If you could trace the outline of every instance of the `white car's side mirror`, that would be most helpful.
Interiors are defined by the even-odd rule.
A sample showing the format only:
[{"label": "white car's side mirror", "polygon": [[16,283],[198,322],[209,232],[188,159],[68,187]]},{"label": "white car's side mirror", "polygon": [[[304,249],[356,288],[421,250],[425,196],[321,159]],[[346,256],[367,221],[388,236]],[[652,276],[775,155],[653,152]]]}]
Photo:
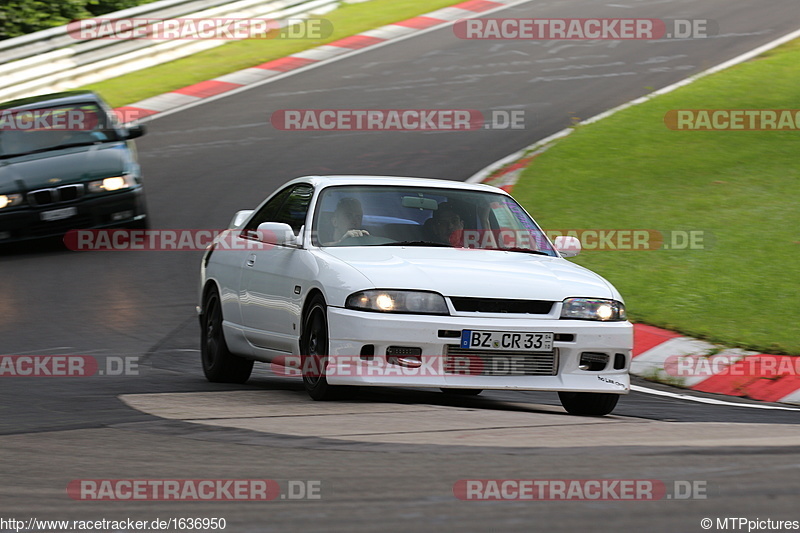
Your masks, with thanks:
[{"label": "white car's side mirror", "polygon": [[296,237],[293,230],[290,225],[284,223],[270,222],[260,223],[257,229],[258,236],[258,240],[267,244],[284,245],[288,244],[292,245],[296,244]]},{"label": "white car's side mirror", "polygon": [[582,249],[580,241],[576,236],[561,236],[557,236],[554,241],[554,245],[557,251],[564,257],[573,257],[578,255]]},{"label": "white car's side mirror", "polygon": [[229,229],[236,229],[240,228],[253,212],[253,210],[239,210],[234,216],[230,224],[229,225]]}]

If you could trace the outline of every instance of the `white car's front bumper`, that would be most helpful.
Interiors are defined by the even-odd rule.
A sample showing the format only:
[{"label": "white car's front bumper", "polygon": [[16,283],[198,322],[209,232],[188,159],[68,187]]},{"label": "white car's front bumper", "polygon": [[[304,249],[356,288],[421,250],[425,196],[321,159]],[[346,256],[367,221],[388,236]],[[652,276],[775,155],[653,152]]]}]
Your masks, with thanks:
[{"label": "white car's front bumper", "polygon": [[[328,382],[333,385],[379,385],[449,388],[499,389],[593,392],[624,394],[629,392],[630,384],[628,371],[633,343],[633,326],[628,322],[601,322],[531,318],[486,318],[480,317],[383,314],[328,307],[330,360],[326,372]],[[556,362],[554,375],[467,375],[449,374],[442,368],[447,345],[459,346],[460,338],[439,335],[448,331],[450,335],[465,330],[476,330],[527,333],[534,332],[551,332],[557,335],[554,344]],[[423,367],[413,368],[388,363],[386,353],[389,346],[421,348]],[[608,353],[609,362],[605,369],[596,371],[583,370],[578,367],[582,352]],[[371,345],[374,357],[362,356],[362,349]]]}]

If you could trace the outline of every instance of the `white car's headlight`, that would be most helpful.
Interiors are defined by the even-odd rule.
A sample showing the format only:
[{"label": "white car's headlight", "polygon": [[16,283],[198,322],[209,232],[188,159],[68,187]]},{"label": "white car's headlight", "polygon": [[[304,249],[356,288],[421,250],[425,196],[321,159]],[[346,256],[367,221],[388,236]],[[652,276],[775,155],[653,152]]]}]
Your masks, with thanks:
[{"label": "white car's headlight", "polygon": [[349,296],[346,301],[346,307],[352,309],[391,313],[399,313],[445,315],[449,314],[444,297],[437,293],[420,291],[386,290],[375,289],[375,290],[360,291]]},{"label": "white car's headlight", "polygon": [[563,302],[561,318],[566,319],[592,320],[603,321],[623,321],[627,319],[624,303],[608,299],[582,298],[567,298]]},{"label": "white car's headlight", "polygon": [[17,205],[22,202],[22,195],[18,194],[9,194],[7,195],[0,195],[0,209]]},{"label": "white car's headlight", "polygon": [[120,176],[110,177],[100,180],[90,182],[88,186],[90,192],[96,193],[97,192],[109,192],[131,187],[134,183],[132,175],[128,174]]}]

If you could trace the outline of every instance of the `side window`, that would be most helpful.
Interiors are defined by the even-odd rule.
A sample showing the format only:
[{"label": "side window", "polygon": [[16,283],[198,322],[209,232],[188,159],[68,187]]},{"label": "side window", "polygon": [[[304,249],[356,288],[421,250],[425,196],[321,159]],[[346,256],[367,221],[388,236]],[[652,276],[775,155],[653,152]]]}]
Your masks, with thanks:
[{"label": "side window", "polygon": [[264,205],[248,223],[243,229],[243,234],[246,234],[250,230],[255,231],[260,224],[264,222],[276,221],[275,217],[279,209],[291,192],[293,187],[288,187],[276,195]]},{"label": "side window", "polygon": [[309,185],[296,185],[286,200],[280,208],[275,218],[275,222],[285,223],[291,226],[295,234],[298,235],[300,230],[305,223],[306,217],[313,194],[313,188]]},{"label": "side window", "polygon": [[288,187],[280,192],[263,206],[243,229],[244,235],[249,231],[255,231],[262,222],[278,222],[290,224],[296,236],[304,224],[306,216],[313,193],[313,187],[304,184]]}]

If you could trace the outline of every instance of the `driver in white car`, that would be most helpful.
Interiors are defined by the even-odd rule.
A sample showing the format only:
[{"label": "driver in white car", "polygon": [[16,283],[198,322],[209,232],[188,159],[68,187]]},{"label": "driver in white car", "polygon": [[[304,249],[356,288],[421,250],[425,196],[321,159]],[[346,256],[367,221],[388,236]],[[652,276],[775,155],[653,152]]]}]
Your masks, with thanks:
[{"label": "driver in white car", "polygon": [[338,203],[335,211],[331,219],[331,223],[333,227],[333,241],[323,244],[327,246],[336,245],[346,238],[368,236],[369,232],[363,229],[358,229],[362,226],[363,210],[360,201],[352,197],[343,197]]}]

